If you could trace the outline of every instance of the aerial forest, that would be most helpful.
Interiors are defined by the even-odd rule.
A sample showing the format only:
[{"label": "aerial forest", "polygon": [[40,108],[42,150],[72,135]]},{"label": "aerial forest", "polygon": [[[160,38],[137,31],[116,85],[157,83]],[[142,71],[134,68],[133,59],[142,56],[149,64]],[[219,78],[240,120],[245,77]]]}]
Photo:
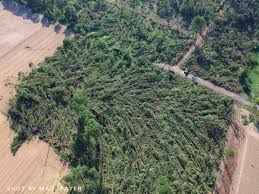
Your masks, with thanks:
[{"label": "aerial forest", "polygon": [[[15,1],[31,8],[33,12],[40,13],[53,23],[60,22],[73,31],[74,35],[66,37],[62,45],[53,56],[49,57],[29,74],[21,77],[21,82],[17,87],[16,96],[11,100],[8,114],[13,128],[17,134],[12,144],[14,154],[24,142],[36,136],[50,144],[71,169],[70,173],[61,179],[65,186],[83,186],[83,193],[121,193],[155,193],[162,194],[185,193],[206,193],[213,192],[216,181],[219,177],[219,166],[224,154],[224,147],[229,124],[233,118],[233,101],[191,81],[177,76],[173,73],[164,71],[154,66],[155,61],[175,65],[193,43],[197,32],[203,29],[195,28],[195,21],[203,24],[197,27],[203,27],[214,23],[214,30],[210,32],[206,38],[206,46],[197,50],[186,66],[198,75],[236,92],[251,92],[248,77],[249,71],[258,66],[258,2],[255,0],[248,4],[245,0],[227,1],[226,17],[221,17],[218,13],[219,0],[116,0],[17,0]],[[73,190],[69,193],[80,193]],[[241,15],[242,11],[248,14]]]}]

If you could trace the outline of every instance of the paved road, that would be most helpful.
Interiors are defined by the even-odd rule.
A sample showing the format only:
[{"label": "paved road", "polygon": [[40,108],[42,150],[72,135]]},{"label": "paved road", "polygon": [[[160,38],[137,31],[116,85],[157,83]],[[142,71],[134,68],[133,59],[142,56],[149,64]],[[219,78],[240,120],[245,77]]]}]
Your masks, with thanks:
[{"label": "paved road", "polygon": [[[187,78],[187,75],[186,77],[183,70],[182,70],[177,66],[173,66],[163,63],[155,63],[154,65],[167,71],[171,71],[180,76],[186,78],[190,79],[199,84],[211,89],[215,91],[231,98],[235,101],[242,105],[251,106],[253,106],[253,104],[245,99],[239,95],[235,93],[231,92],[208,81],[202,79],[191,74],[189,74]],[[259,107],[256,108],[259,109]]]}]

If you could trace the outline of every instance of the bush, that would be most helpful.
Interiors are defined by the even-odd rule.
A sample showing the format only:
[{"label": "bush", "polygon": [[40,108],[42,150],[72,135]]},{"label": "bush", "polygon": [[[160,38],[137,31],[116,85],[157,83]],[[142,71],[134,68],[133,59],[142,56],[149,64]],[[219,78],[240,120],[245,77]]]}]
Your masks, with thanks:
[{"label": "bush", "polygon": [[254,122],[255,120],[255,116],[253,114],[249,114],[249,120],[250,122]]},{"label": "bush", "polygon": [[173,192],[171,187],[168,183],[167,178],[163,176],[160,176],[156,181],[156,190],[158,194],[172,194]]},{"label": "bush", "polygon": [[235,155],[235,151],[231,148],[225,148],[225,156],[228,158],[233,158]]},{"label": "bush", "polygon": [[257,105],[259,105],[259,98],[255,98],[254,103]]},{"label": "bush", "polygon": [[11,151],[14,155],[17,151],[27,139],[28,138],[24,135],[21,135],[21,133],[18,133],[18,137],[17,135],[13,140],[11,144]]},{"label": "bush", "polygon": [[244,125],[248,125],[249,123],[247,116],[242,116],[243,124]]}]

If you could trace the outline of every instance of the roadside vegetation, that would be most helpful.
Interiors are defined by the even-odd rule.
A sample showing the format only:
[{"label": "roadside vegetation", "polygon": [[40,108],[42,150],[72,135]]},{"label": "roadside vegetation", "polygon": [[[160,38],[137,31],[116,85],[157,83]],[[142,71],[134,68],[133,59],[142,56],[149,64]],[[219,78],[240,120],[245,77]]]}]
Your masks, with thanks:
[{"label": "roadside vegetation", "polygon": [[220,161],[224,154],[224,143],[229,122],[232,118],[233,108],[232,101],[205,88],[154,67],[152,63],[156,61],[161,61],[169,63],[176,63],[190,44],[190,38],[188,34],[166,28],[159,28],[144,17],[133,12],[130,8],[115,6],[104,1],[41,1],[19,0],[36,11],[40,12],[51,19],[67,23],[77,34],[72,38],[66,38],[63,45],[54,56],[48,58],[27,76],[22,78],[21,84],[17,86],[17,93],[10,105],[9,116],[12,122],[12,127],[19,135],[13,140],[12,148],[14,153],[22,143],[36,135],[53,146],[61,157],[71,165],[71,173],[63,179],[64,184],[70,186],[84,186],[84,193],[205,193],[213,192]]},{"label": "roadside vegetation", "polygon": [[246,83],[245,83],[251,91],[250,93],[251,95],[255,100],[255,104],[258,105],[259,105],[259,53],[257,53],[256,60],[257,61],[253,68],[250,69],[250,71],[248,71],[247,76],[248,74],[246,81]]}]

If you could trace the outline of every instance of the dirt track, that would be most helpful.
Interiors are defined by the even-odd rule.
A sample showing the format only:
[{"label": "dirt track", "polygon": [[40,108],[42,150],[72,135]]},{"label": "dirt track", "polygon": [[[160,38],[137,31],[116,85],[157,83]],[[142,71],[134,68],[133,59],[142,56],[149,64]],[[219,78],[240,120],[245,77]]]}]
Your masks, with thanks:
[{"label": "dirt track", "polygon": [[[16,85],[19,72],[30,72],[29,62],[36,64],[43,60],[45,57],[53,54],[58,46],[62,44],[64,37],[64,29],[57,33],[52,25],[47,27],[42,23],[33,21],[30,17],[29,11],[23,8],[12,5],[9,1],[4,1],[4,7],[0,2],[0,112],[0,187],[0,193],[14,193],[13,186],[26,186],[25,190],[31,186],[37,189],[32,193],[44,193],[39,190],[41,186],[46,187],[56,186],[63,175],[67,172],[67,168],[65,168],[59,158],[49,146],[45,143],[36,139],[24,144],[14,157],[10,151],[10,144],[14,135],[10,130],[9,123],[4,115],[8,108],[8,101],[15,93],[14,83]],[[28,193],[27,189],[22,193]]]},{"label": "dirt track", "polygon": [[[259,185],[257,179],[258,181],[259,173],[259,134],[256,130],[255,126],[251,123],[250,125],[244,126],[245,138],[240,148],[240,155],[237,161],[237,166],[236,171],[233,177],[233,180],[231,189],[230,194],[255,194],[259,193]],[[240,113],[244,116],[249,116],[249,112],[243,109]]]},{"label": "dirt track", "polygon": [[[187,61],[196,50],[198,47],[202,46],[203,42],[203,39],[201,35],[197,34],[197,37],[195,41],[194,46],[193,44],[185,54],[181,60],[176,64],[177,65],[175,66],[180,68],[183,64],[187,62]],[[207,31],[207,28],[204,32],[205,35]]]}]

